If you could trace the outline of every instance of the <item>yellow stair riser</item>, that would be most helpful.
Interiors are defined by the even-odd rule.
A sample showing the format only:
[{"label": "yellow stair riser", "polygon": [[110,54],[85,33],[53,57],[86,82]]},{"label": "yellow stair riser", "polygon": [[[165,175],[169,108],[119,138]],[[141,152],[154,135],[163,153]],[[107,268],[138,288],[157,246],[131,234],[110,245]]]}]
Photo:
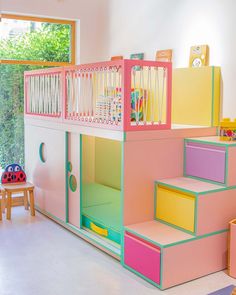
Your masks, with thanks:
[{"label": "yellow stair riser", "polygon": [[173,190],[161,186],[157,186],[156,201],[156,218],[182,228],[189,231],[194,232],[195,208],[195,197],[190,195],[185,194],[177,191],[178,190]]}]

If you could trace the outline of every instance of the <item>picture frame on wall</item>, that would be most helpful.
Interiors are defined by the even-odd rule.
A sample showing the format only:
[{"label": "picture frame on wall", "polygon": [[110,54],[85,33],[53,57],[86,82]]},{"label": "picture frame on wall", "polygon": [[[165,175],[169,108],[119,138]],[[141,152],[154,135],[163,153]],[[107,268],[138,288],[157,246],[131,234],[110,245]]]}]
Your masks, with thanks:
[{"label": "picture frame on wall", "polygon": [[[144,58],[144,53],[135,53],[130,55],[130,59],[135,60],[143,60]],[[139,71],[140,71],[141,67],[140,66],[136,66],[135,65],[134,70]]]},{"label": "picture frame on wall", "polygon": [[156,51],[156,58],[155,56],[156,61],[165,62],[172,62],[172,61],[173,50],[171,49],[167,49],[165,50],[160,50]]},{"label": "picture frame on wall", "polygon": [[209,46],[207,45],[195,45],[197,46],[192,46],[190,49],[189,67],[197,67],[208,66],[209,64]]}]

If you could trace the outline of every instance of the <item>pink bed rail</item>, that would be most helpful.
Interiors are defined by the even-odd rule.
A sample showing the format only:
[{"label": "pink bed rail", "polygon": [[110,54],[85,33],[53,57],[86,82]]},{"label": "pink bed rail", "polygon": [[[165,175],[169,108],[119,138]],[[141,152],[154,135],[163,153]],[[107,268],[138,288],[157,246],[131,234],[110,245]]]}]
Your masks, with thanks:
[{"label": "pink bed rail", "polygon": [[171,123],[171,101],[172,67],[171,63],[139,60],[120,60],[67,67],[45,69],[25,72],[25,116],[35,117],[36,116],[49,120],[65,121],[69,123],[101,128],[128,131],[170,129]]}]

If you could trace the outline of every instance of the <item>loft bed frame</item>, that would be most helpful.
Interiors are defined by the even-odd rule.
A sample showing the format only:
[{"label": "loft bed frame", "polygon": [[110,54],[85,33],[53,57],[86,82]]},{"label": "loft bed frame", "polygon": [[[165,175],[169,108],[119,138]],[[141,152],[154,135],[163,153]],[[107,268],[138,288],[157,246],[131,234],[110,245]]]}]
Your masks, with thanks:
[{"label": "loft bed frame", "polygon": [[[25,160],[28,179],[35,184],[35,200],[37,210],[120,261],[122,265],[159,288],[164,289],[225,268],[226,260],[221,258],[227,247],[227,219],[231,217],[233,211],[227,212],[217,229],[209,223],[209,231],[197,232],[196,227],[198,221],[193,222],[193,214],[182,220],[189,208],[192,213],[196,211],[197,198],[194,189],[197,186],[204,188],[201,193],[207,194],[219,189],[218,184],[203,186],[201,175],[195,176],[200,182],[195,185],[194,180],[185,170],[188,138],[199,138],[206,147],[218,151],[214,146],[220,145],[216,137],[219,112],[217,105],[219,99],[217,73],[213,66],[202,69],[189,69],[190,81],[196,75],[203,87],[202,98],[206,104],[206,120],[198,126],[195,114],[193,114],[194,125],[187,115],[183,114],[183,125],[178,114],[174,111],[175,129],[171,123],[171,114],[174,107],[184,111],[184,106],[180,108],[180,93],[176,87],[181,87],[182,95],[190,98],[188,89],[196,86],[187,85],[179,78],[186,77],[186,70],[173,71],[173,82],[174,90],[172,94],[172,63],[138,60],[120,60],[85,65],[30,71],[25,73]],[[185,270],[180,271],[178,257],[185,266]],[[217,246],[214,255],[210,255],[214,242]],[[192,271],[192,264],[198,259],[196,271]],[[192,258],[187,254],[192,250],[196,254]],[[188,100],[186,113],[191,111]],[[227,194],[224,190],[216,199]],[[204,141],[205,137],[210,137],[212,142]],[[205,248],[204,261],[200,258]],[[214,107],[208,107],[211,101],[214,101]],[[168,211],[176,204],[176,210]],[[198,108],[194,107],[198,118]],[[225,150],[230,148],[225,143]],[[208,223],[209,217],[203,220]],[[214,88],[214,96],[210,90]],[[175,179],[169,182],[165,179]],[[204,145],[201,150],[206,150]]]}]

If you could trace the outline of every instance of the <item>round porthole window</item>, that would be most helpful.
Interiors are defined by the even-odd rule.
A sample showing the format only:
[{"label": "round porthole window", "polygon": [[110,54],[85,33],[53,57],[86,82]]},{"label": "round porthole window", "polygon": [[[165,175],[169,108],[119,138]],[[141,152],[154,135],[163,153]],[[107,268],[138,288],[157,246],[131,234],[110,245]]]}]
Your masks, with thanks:
[{"label": "round porthole window", "polygon": [[72,163],[70,162],[68,162],[67,167],[68,171],[71,172],[72,172]]},{"label": "round porthole window", "polygon": [[69,186],[72,192],[75,192],[77,188],[77,181],[75,176],[74,175],[70,175],[69,180]]},{"label": "round porthole window", "polygon": [[46,150],[45,143],[41,143],[39,147],[39,155],[41,162],[45,163],[46,161]]}]

